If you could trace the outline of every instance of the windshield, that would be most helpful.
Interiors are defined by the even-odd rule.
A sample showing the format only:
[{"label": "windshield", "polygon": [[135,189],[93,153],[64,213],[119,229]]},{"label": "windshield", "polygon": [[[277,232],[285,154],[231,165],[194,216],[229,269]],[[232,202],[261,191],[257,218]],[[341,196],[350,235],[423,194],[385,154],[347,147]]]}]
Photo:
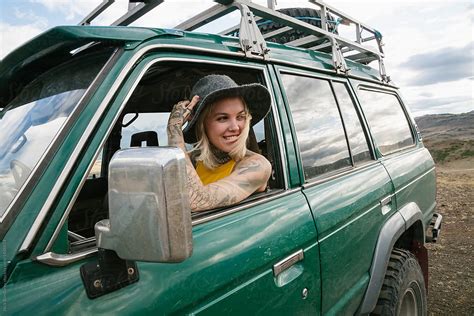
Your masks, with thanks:
[{"label": "windshield", "polygon": [[42,158],[68,118],[77,106],[80,100],[110,55],[109,53],[78,57],[71,61],[47,71],[25,87],[17,97],[0,112],[0,219],[30,175],[32,171]]}]

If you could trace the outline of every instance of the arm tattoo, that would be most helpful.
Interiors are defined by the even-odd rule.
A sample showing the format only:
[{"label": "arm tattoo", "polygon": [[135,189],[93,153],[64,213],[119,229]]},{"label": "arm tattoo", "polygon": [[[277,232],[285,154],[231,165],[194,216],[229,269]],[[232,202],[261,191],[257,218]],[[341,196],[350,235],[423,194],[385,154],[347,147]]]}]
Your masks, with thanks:
[{"label": "arm tattoo", "polygon": [[225,178],[204,187],[194,169],[190,170],[188,174],[189,184],[189,191],[191,202],[191,208],[194,210],[203,210],[226,206],[237,203],[246,198],[267,182],[271,172],[271,167],[264,157],[260,156],[258,157],[242,161],[234,172]]},{"label": "arm tattoo", "polygon": [[261,166],[259,162],[257,161],[252,161],[254,160],[247,162],[245,162],[241,163],[238,168],[237,171],[239,175],[246,174],[246,173],[258,171]]}]

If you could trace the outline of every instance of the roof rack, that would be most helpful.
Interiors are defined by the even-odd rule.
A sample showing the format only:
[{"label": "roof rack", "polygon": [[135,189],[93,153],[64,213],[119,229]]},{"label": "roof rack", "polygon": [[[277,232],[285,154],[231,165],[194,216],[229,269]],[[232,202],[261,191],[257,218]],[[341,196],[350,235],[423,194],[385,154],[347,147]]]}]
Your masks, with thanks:
[{"label": "roof rack", "polygon": [[[331,52],[333,64],[336,72],[347,74],[350,70],[346,63],[346,59],[365,64],[378,60],[381,80],[386,83],[390,82],[391,77],[387,76],[383,60],[384,56],[381,33],[371,27],[328,5],[321,0],[309,0],[309,2],[317,6],[320,13],[321,27],[303,21],[300,17],[295,18],[274,10],[274,0],[267,0],[268,8],[251,2],[247,0],[214,0],[217,4],[174,27],[186,31],[191,31],[218,19],[236,10],[241,11],[241,24],[219,33],[223,35],[238,35],[242,51],[248,56],[256,56],[267,57],[269,51],[266,40],[293,30],[301,32],[304,36],[295,40],[289,40],[282,43],[291,46],[299,47],[316,51]],[[128,25],[136,20],[163,2],[165,0],[129,0],[129,11],[111,25]],[[355,24],[355,39],[346,38],[330,31],[329,23],[334,21],[348,25]],[[88,15],[79,25],[87,25],[116,0],[104,0],[101,4]],[[260,30],[258,24],[264,22],[271,21],[279,24],[282,28],[263,34]],[[366,42],[375,40],[377,44],[376,48],[367,45]]]}]

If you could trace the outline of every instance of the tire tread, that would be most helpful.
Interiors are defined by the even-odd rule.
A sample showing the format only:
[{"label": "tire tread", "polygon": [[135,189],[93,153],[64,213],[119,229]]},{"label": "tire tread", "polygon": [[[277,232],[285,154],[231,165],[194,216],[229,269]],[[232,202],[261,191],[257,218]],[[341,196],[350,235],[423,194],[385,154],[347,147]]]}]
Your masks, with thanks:
[{"label": "tire tread", "polygon": [[421,269],[418,264],[416,257],[410,252],[404,249],[394,248],[390,257],[386,273],[376,306],[371,315],[397,315],[398,303],[400,299],[402,285],[407,274],[410,269],[418,269],[417,273],[421,276],[420,285],[422,289],[422,296],[424,307],[424,313],[426,313],[426,292],[424,292],[424,281],[421,273]]}]

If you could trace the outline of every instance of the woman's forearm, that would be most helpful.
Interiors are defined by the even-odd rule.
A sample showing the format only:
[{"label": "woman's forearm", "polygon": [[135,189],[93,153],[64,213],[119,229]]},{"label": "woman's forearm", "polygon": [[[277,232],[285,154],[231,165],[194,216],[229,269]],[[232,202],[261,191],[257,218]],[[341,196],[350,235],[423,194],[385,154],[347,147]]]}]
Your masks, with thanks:
[{"label": "woman's forearm", "polygon": [[189,155],[186,151],[182,128],[179,123],[177,125],[174,118],[170,116],[170,117],[167,129],[168,135],[168,145],[177,147],[183,150],[185,154],[186,160],[187,189],[191,207],[193,211],[209,209],[209,203],[205,202],[209,200],[209,194],[206,194],[203,184],[193,166]]}]

